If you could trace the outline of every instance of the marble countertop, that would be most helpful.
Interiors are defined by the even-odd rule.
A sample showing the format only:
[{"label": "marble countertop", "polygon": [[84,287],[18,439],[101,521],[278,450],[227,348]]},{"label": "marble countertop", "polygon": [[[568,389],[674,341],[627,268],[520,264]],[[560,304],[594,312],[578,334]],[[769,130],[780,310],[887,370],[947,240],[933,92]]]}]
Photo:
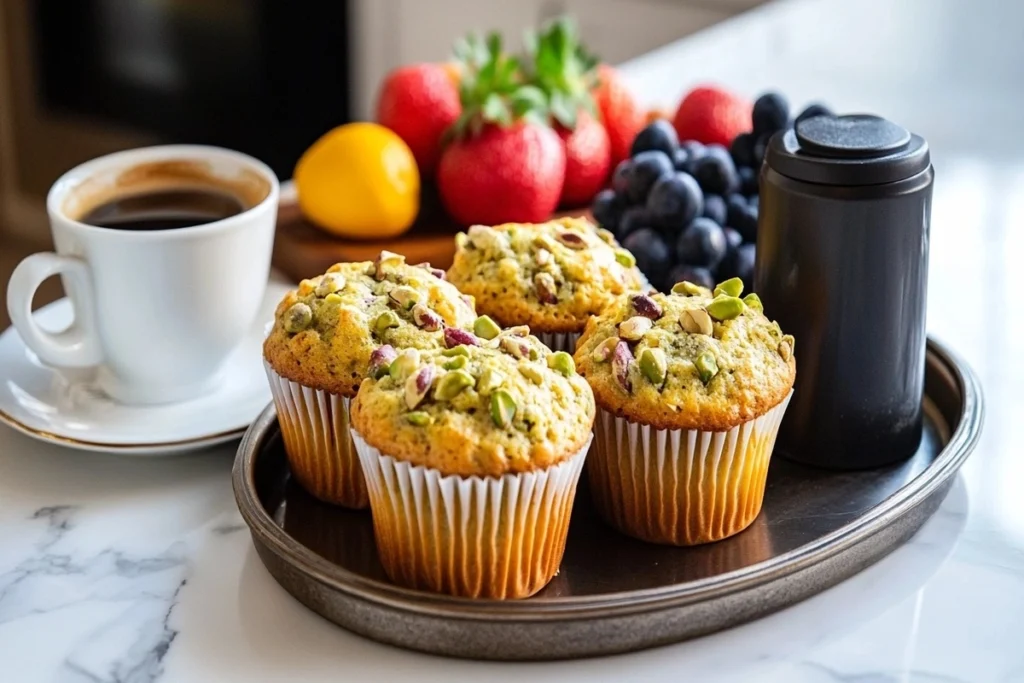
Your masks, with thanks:
[{"label": "marble countertop", "polygon": [[757,622],[683,644],[612,658],[540,664],[493,664],[433,658],[380,645],[341,630],[297,604],[272,580],[259,561],[233,502],[229,478],[234,449],[230,445],[191,456],[147,460],[74,452],[37,443],[0,426],[0,680],[15,683],[163,683],[285,681],[589,681],[744,681],[798,683],[1024,682],[1024,499],[1019,492],[1024,466],[1014,428],[1024,410],[1024,313],[1014,279],[1024,257],[1024,139],[1020,125],[1024,94],[1024,48],[1017,37],[1024,9],[1014,3],[917,0],[795,0],[770,5],[625,65],[626,74],[648,101],[668,104],[699,80],[720,80],[749,95],[777,86],[798,105],[819,98],[844,111],[869,110],[890,116],[930,140],[936,172],[929,300],[929,330],[967,359],[981,377],[987,400],[987,422],[980,444],[937,514],[908,544],[869,569],[818,596]]}]

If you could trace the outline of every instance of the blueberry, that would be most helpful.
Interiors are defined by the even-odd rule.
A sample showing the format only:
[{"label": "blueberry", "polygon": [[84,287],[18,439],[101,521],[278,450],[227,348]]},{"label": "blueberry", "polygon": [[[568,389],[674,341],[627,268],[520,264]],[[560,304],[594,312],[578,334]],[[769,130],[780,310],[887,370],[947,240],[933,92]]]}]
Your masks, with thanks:
[{"label": "blueberry", "polygon": [[684,171],[690,156],[688,152],[684,149],[681,148],[676,150],[673,156],[673,164],[676,171]]},{"label": "blueberry", "polygon": [[754,210],[755,214],[759,211],[759,194],[753,194],[746,198],[748,203],[749,207]]},{"label": "blueberry", "polygon": [[734,270],[732,276],[741,278],[744,284],[745,291],[752,291],[756,257],[756,246],[753,244],[743,244],[737,249],[734,261]]},{"label": "blueberry", "polygon": [[698,161],[695,166],[695,176],[701,188],[706,192],[724,195],[739,189],[740,183],[733,162],[727,153],[717,153],[709,149],[709,153]]},{"label": "blueberry", "polygon": [[686,151],[691,157],[698,157],[702,156],[706,153],[706,149],[702,142],[692,140],[680,142],[680,147]]},{"label": "blueberry", "polygon": [[680,235],[676,245],[677,256],[680,261],[687,264],[714,269],[726,254],[727,244],[725,235],[721,227],[709,218],[698,217]]},{"label": "blueberry", "polygon": [[720,225],[726,225],[727,209],[725,201],[720,195],[708,194],[704,198],[704,205],[703,216],[711,219]]},{"label": "blueberry", "polygon": [[677,232],[686,226],[703,211],[703,194],[695,179],[688,174],[679,172],[663,176],[654,185],[649,193],[646,206],[652,217],[655,226],[667,232]]},{"label": "blueberry", "polygon": [[629,203],[637,204],[645,202],[650,190],[656,181],[663,175],[674,173],[674,168],[669,156],[661,151],[651,150],[639,153],[633,160],[632,169],[628,176],[628,182],[626,187],[625,196]]},{"label": "blueberry", "polygon": [[743,242],[742,236],[738,231],[731,227],[725,227],[723,230],[725,234],[727,245],[727,256],[736,250]]},{"label": "blueberry", "polygon": [[753,149],[756,139],[752,132],[738,134],[733,140],[730,146],[730,153],[736,167],[748,167],[754,165],[754,160]]},{"label": "blueberry", "polygon": [[713,155],[725,159],[729,159],[731,163],[731,156],[727,148],[723,145],[716,143],[713,143],[706,145],[705,150],[706,155]]},{"label": "blueberry", "polygon": [[707,268],[682,264],[673,268],[669,275],[665,289],[670,289],[672,285],[683,281],[687,281],[697,285],[711,289],[715,287],[715,283],[713,275]]},{"label": "blueberry", "polygon": [[740,191],[746,195],[756,195],[758,191],[759,185],[758,173],[755,169],[747,166],[742,166],[737,169],[737,173],[739,177],[740,185]]},{"label": "blueberry", "polygon": [[620,242],[632,233],[640,229],[653,227],[653,220],[650,213],[644,205],[629,207],[624,210],[618,222],[618,229],[614,231],[617,238]]},{"label": "blueberry", "polygon": [[611,183],[611,187],[616,193],[624,198],[633,169],[633,163],[631,159],[625,159],[617,164],[612,176]]},{"label": "blueberry", "polygon": [[662,151],[671,158],[679,147],[679,142],[677,134],[671,123],[663,119],[657,119],[640,131],[634,139],[631,148],[631,156],[636,157],[639,153],[652,150]]},{"label": "blueberry", "polygon": [[795,119],[795,123],[798,123],[806,119],[818,116],[834,116],[834,113],[822,104],[814,103],[805,108]]},{"label": "blueberry", "polygon": [[671,251],[662,236],[654,230],[649,228],[642,228],[630,234],[622,241],[622,246],[631,252],[635,258],[637,267],[642,271],[653,284],[663,282],[671,266],[672,260]]},{"label": "blueberry", "polygon": [[625,208],[624,203],[619,197],[615,191],[611,189],[605,189],[598,193],[593,200],[591,207],[591,212],[595,220],[603,227],[615,233],[618,229],[618,223]]},{"label": "blueberry", "polygon": [[742,194],[734,193],[725,197],[727,213],[726,225],[734,226],[741,210],[747,208],[747,200]]},{"label": "blueberry", "polygon": [[785,98],[777,93],[766,93],[757,99],[754,104],[752,117],[754,134],[758,136],[770,135],[786,127],[789,121],[789,106]]}]

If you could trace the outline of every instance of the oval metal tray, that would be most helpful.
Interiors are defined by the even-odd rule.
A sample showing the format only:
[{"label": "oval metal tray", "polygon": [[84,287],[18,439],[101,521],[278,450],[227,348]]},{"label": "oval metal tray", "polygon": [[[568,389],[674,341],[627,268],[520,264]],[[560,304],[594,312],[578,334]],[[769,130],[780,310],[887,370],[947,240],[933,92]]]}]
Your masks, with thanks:
[{"label": "oval metal tray", "polygon": [[317,502],[291,481],[273,407],[268,407],[243,437],[233,471],[234,493],[259,555],[273,577],[298,600],[326,618],[354,632],[395,645],[438,654],[485,659],[528,660],[581,657],[629,651],[680,641],[752,620],[818,593],[872,564],[909,538],[939,506],[980,435],[983,410],[979,383],[970,368],[934,340],[929,340],[926,377],[926,425],[921,447],[912,458],[896,466],[863,472],[833,472],[807,468],[775,456],[771,465],[763,511],[751,527],[731,539],[691,549],[649,545],[617,534],[596,518],[582,477],[560,574],[539,594],[521,601],[470,600],[409,590],[390,584],[377,560],[370,513],[351,512]]}]

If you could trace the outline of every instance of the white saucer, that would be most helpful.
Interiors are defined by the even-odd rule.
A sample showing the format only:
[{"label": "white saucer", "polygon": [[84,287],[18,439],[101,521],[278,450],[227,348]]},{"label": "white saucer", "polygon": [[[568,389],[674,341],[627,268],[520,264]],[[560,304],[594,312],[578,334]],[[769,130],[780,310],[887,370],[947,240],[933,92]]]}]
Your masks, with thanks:
[{"label": "white saucer", "polygon": [[[220,386],[213,393],[184,402],[152,406],[130,406],[116,403],[91,386],[93,371],[58,372],[44,365],[25,346],[15,328],[9,328],[0,335],[0,422],[39,440],[83,450],[136,455],[152,455],[176,453],[204,448],[238,438],[272,399],[261,363],[261,346],[276,305],[290,287],[278,281],[270,281],[261,311],[249,335],[227,361]],[[35,318],[45,329],[59,331],[72,322],[72,308],[68,299],[61,299],[37,311]]]}]

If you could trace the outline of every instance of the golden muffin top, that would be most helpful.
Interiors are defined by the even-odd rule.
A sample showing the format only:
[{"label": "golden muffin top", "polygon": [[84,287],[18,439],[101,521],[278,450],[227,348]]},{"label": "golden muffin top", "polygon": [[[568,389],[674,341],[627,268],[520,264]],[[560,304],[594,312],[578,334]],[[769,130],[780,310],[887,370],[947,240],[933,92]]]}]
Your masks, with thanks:
[{"label": "golden muffin top", "polygon": [[460,290],[475,297],[479,312],[490,315],[503,326],[528,325],[538,332],[580,332],[590,316],[598,313],[620,294],[648,289],[647,281],[636,267],[633,256],[618,245],[610,232],[598,229],[588,220],[564,218],[540,224],[506,224],[490,227],[477,225],[456,236],[457,250],[447,276]]},{"label": "golden muffin top", "polygon": [[695,429],[721,432],[764,414],[787,397],[795,380],[794,340],[763,314],[761,303],[755,293],[741,299],[742,283],[737,277],[720,284],[714,291],[686,282],[677,284],[670,294],[638,294],[622,296],[588,324],[578,344],[575,361],[594,391],[597,402],[605,409],[630,420],[664,429]]},{"label": "golden muffin top", "polygon": [[594,397],[586,381],[576,373],[572,357],[566,352],[552,352],[524,327],[505,329],[495,338],[433,351],[402,350],[396,359],[364,381],[351,406],[351,425],[370,445],[399,460],[436,469],[446,475],[497,476],[546,468],[575,455],[589,440],[595,413]]},{"label": "golden muffin top", "polygon": [[354,396],[362,379],[367,376],[374,353],[386,344],[390,350],[406,348],[428,349],[444,347],[446,338],[473,330],[477,318],[472,298],[464,296],[451,284],[444,280],[444,271],[430,268],[428,264],[413,266],[406,264],[403,256],[384,251],[375,261],[335,264],[323,275],[302,281],[297,289],[288,293],[278,305],[272,330],[264,343],[263,352],[266,360],[279,375],[306,386],[344,396]]}]

